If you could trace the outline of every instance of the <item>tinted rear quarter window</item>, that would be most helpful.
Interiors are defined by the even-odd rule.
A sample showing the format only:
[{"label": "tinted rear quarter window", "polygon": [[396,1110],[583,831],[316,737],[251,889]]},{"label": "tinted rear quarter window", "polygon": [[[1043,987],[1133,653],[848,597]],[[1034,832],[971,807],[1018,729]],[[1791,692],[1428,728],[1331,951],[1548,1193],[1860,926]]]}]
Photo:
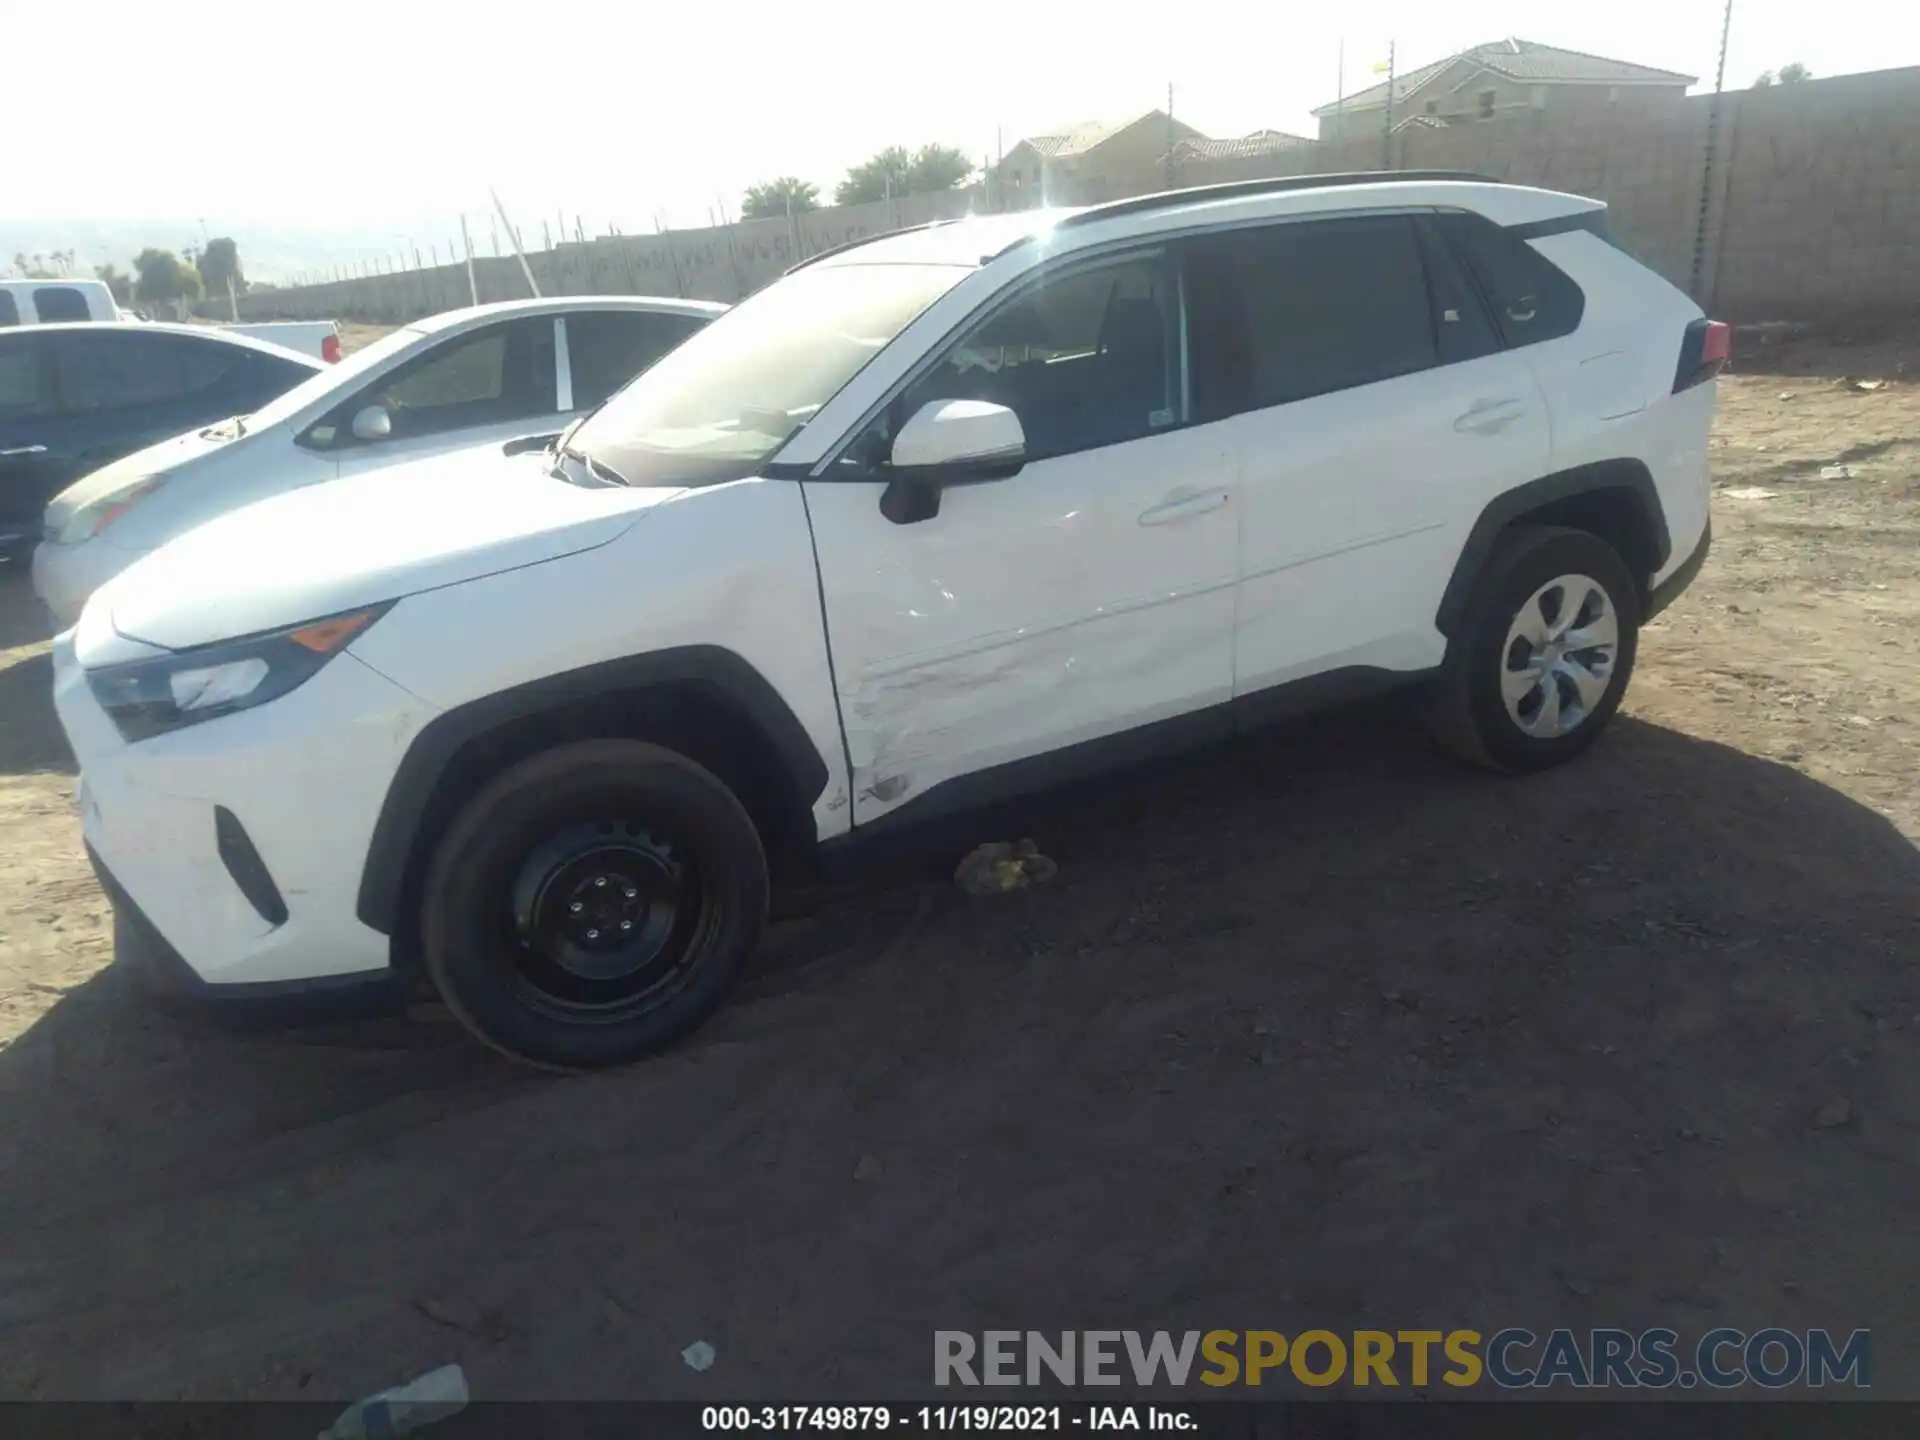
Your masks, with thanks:
[{"label": "tinted rear quarter window", "polygon": [[1529,243],[1483,217],[1466,213],[1441,217],[1441,227],[1484,294],[1505,342],[1510,346],[1526,345],[1566,336],[1578,329],[1584,310],[1584,295],[1577,284]]},{"label": "tinted rear quarter window", "polygon": [[0,327],[17,326],[20,322],[20,316],[17,304],[11,292],[0,288]]},{"label": "tinted rear quarter window", "polygon": [[1278,405],[1410,374],[1438,364],[1439,351],[1424,264],[1413,224],[1409,218],[1383,216],[1289,223],[1224,233],[1196,241],[1188,260],[1189,295],[1195,310],[1195,394],[1202,419]]},{"label": "tinted rear quarter window", "polygon": [[112,410],[175,400],[216,390],[229,375],[239,352],[235,347],[178,336],[105,330],[95,334],[71,333],[62,335],[56,351],[60,393],[67,411]]},{"label": "tinted rear quarter window", "polygon": [[584,410],[595,407],[701,327],[704,322],[700,317],[632,311],[579,312],[565,318],[573,389],[573,408]]},{"label": "tinted rear quarter window", "polygon": [[40,323],[55,323],[85,321],[92,319],[85,295],[79,290],[69,286],[50,286],[37,288],[34,293],[34,306]]},{"label": "tinted rear quarter window", "polygon": [[54,408],[44,357],[44,347],[28,343],[0,344],[0,424],[36,418],[51,413]]}]

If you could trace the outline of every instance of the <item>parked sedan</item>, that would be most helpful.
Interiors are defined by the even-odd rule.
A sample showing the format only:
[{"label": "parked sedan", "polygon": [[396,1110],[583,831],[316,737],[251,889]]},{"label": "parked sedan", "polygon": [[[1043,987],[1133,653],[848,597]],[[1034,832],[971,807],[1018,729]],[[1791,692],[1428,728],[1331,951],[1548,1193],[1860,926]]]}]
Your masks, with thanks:
[{"label": "parked sedan", "polygon": [[218,514],[278,493],[456,449],[557,433],[723,311],[724,305],[678,299],[574,296],[473,307],[443,314],[395,331],[258,409],[154,445],[89,476],[57,496],[45,510],[44,539],[33,555],[34,587],[62,626],[75,623],[89,596],[135,559]]},{"label": "parked sedan", "polygon": [[325,369],[322,362],[264,342],[199,327],[94,320],[0,328],[0,554],[23,553],[41,533],[42,514],[50,498],[81,477],[160,440],[263,405]]}]

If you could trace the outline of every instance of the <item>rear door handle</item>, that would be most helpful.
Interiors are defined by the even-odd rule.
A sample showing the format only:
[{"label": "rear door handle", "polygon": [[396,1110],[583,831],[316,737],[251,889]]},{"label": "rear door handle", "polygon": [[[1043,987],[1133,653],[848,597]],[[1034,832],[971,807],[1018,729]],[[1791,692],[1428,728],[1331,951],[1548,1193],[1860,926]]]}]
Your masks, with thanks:
[{"label": "rear door handle", "polygon": [[1229,502],[1231,492],[1224,488],[1210,490],[1186,492],[1177,492],[1141,513],[1137,521],[1143,527],[1164,525],[1192,519],[1221,508]]},{"label": "rear door handle", "polygon": [[1454,426],[1456,431],[1462,433],[1492,434],[1504,429],[1523,417],[1526,407],[1522,400],[1511,398],[1478,401],[1455,419]]},{"label": "rear door handle", "polygon": [[37,444],[26,446],[16,447],[0,450],[0,458],[6,458],[47,453],[47,446]]}]

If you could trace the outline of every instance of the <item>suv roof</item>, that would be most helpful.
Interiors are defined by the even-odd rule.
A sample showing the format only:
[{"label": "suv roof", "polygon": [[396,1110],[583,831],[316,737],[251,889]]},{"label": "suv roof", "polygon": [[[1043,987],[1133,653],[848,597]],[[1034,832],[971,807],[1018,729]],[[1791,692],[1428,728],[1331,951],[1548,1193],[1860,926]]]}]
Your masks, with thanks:
[{"label": "suv roof", "polygon": [[1179,228],[1198,212],[1220,223],[1265,216],[1407,205],[1469,208],[1503,225],[1528,224],[1606,208],[1592,198],[1496,181],[1464,171],[1401,171],[1295,176],[1167,191],[1091,206],[1037,210],[936,222],[856,240],[814,256],[796,266],[903,263],[981,265],[1012,248],[1050,233],[1086,231],[1086,242],[1122,233]]}]

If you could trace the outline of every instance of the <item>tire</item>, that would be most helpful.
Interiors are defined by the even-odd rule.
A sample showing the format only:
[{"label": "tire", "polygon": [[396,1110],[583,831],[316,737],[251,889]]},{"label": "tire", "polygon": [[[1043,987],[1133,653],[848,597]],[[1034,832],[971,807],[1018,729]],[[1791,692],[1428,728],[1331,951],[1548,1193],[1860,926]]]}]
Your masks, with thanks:
[{"label": "tire", "polygon": [[426,969],[447,1007],[481,1040],[515,1059],[550,1069],[582,1070],[629,1062],[659,1050],[698,1026],[724,1001],[761,936],[768,905],[767,863],[755,826],[734,795],[713,774],[676,752],[637,741],[597,740],[564,745],[517,764],[491,781],[460,810],[431,858],[422,902],[421,927]]},{"label": "tire", "polygon": [[[1611,722],[1632,676],[1641,616],[1640,590],[1618,552],[1588,531],[1519,524],[1503,534],[1490,555],[1444,663],[1435,698],[1433,725],[1437,740],[1453,754],[1472,763],[1508,772],[1531,773],[1565,763],[1582,753]],[[1610,643],[1565,650],[1556,642],[1570,627],[1578,638],[1612,637]],[[1584,607],[1569,620],[1564,609],[1569,602]]]}]

